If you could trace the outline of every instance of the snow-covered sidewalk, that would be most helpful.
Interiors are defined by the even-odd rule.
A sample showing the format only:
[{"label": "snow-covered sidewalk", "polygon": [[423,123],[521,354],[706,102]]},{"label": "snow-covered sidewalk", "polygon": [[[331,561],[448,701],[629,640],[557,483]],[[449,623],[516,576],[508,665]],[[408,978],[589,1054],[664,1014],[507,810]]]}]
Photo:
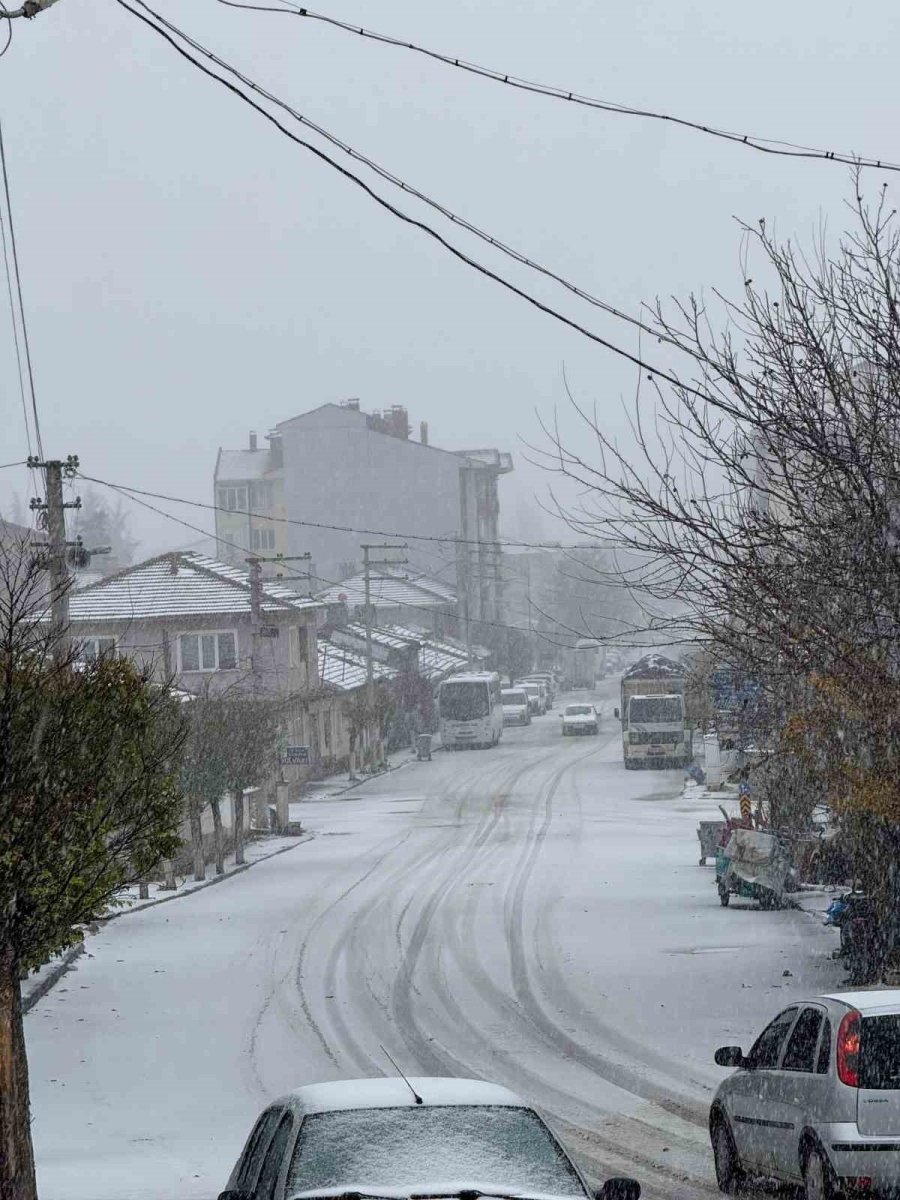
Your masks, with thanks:
[{"label": "snow-covered sidewalk", "polygon": [[[118,895],[116,904],[96,928],[124,915],[181,898],[194,892],[223,882],[247,870],[258,862],[293,849],[311,838],[310,832],[291,836],[263,835],[255,837],[245,844],[245,863],[237,864],[233,852],[225,857],[223,874],[216,874],[214,864],[207,864],[207,876],[203,881],[183,876],[172,891],[155,882],[149,885],[147,898],[140,898],[138,885],[123,888]],[[90,953],[90,940],[93,932],[87,931],[83,941],[59,955],[55,956],[21,982],[23,1011],[27,1012],[59,982],[83,953]]]}]

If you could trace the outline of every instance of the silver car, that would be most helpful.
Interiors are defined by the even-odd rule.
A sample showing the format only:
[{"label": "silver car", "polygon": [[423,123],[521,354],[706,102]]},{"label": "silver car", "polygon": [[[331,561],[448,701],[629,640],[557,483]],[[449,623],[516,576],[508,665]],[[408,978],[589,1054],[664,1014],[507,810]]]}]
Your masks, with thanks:
[{"label": "silver car", "polygon": [[440,1078],[382,1078],[341,1081],[301,1087],[271,1104],[259,1117],[219,1200],[330,1200],[349,1195],[407,1200],[413,1196],[465,1200],[483,1196],[517,1200],[549,1196],[565,1200],[640,1200],[640,1186],[634,1179],[609,1179],[597,1193],[591,1191],[585,1178],[539,1115],[520,1098],[503,1087],[475,1080]]},{"label": "silver car", "polygon": [[747,1175],[762,1175],[804,1185],[807,1200],[830,1200],[834,1196],[897,1190],[900,1186],[900,989],[835,993],[795,1003],[778,1014],[762,1032],[746,1057],[736,1045],[720,1048],[714,1057],[718,1065],[739,1068],[718,1087],[710,1111],[710,1132],[719,1189],[733,1195]]}]

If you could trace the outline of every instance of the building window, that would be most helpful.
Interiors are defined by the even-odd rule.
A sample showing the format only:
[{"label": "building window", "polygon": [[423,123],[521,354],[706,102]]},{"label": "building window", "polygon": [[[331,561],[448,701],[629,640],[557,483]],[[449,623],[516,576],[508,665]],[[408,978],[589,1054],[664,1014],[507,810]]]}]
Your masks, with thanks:
[{"label": "building window", "polygon": [[218,670],[233,670],[237,667],[235,632],[202,632],[179,635],[180,663],[182,672],[210,672]]},{"label": "building window", "polygon": [[273,502],[273,487],[271,482],[264,481],[252,484],[250,489],[251,507],[256,511],[267,511],[271,509]]},{"label": "building window", "polygon": [[80,661],[93,661],[103,656],[112,657],[116,654],[116,639],[112,637],[96,637],[80,639],[78,647]]},{"label": "building window", "polygon": [[294,668],[304,667],[309,668],[310,658],[310,651],[309,630],[306,626],[290,627],[289,634],[289,667]]},{"label": "building window", "polygon": [[253,528],[251,532],[251,541],[253,550],[271,550],[275,548],[275,530],[272,528]]},{"label": "building window", "polygon": [[218,487],[218,507],[230,512],[237,511],[246,511],[248,507],[248,490],[246,486],[238,486],[234,487]]}]

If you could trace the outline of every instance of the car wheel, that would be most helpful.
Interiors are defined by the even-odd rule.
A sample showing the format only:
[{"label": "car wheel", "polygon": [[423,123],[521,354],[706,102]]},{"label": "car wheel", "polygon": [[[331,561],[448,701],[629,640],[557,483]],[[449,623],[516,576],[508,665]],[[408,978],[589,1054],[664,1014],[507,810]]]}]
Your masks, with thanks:
[{"label": "car wheel", "polygon": [[834,1200],[837,1195],[837,1181],[832,1168],[823,1150],[818,1145],[812,1145],[806,1155],[803,1164],[803,1175],[805,1200]]},{"label": "car wheel", "polygon": [[737,1194],[744,1181],[744,1174],[730,1128],[725,1117],[720,1114],[712,1125],[711,1136],[717,1185],[722,1193],[733,1196]]}]

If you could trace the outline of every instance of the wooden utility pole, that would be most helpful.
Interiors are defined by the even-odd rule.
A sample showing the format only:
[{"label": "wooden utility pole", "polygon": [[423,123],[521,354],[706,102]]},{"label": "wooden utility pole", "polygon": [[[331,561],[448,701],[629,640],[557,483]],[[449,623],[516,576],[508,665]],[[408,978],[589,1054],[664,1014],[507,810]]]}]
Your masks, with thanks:
[{"label": "wooden utility pole", "polygon": [[372,647],[371,575],[373,568],[385,568],[406,565],[408,558],[376,560],[371,558],[370,554],[373,550],[384,551],[402,551],[408,549],[407,544],[382,544],[361,544],[363,555],[364,587],[365,654],[366,660],[366,698],[367,724],[373,727],[375,708],[374,685],[374,667]]},{"label": "wooden utility pole", "polygon": [[68,547],[65,524],[65,508],[81,509],[81,498],[66,504],[63,499],[63,478],[73,478],[78,472],[79,458],[71,454],[65,461],[57,460],[43,461],[32,455],[26,461],[30,468],[44,470],[46,482],[46,500],[33,498],[30,503],[31,510],[46,513],[46,526],[48,537],[48,551],[47,562],[50,585],[52,643],[54,659],[58,662],[65,661],[70,649],[69,626],[69,598]]}]

